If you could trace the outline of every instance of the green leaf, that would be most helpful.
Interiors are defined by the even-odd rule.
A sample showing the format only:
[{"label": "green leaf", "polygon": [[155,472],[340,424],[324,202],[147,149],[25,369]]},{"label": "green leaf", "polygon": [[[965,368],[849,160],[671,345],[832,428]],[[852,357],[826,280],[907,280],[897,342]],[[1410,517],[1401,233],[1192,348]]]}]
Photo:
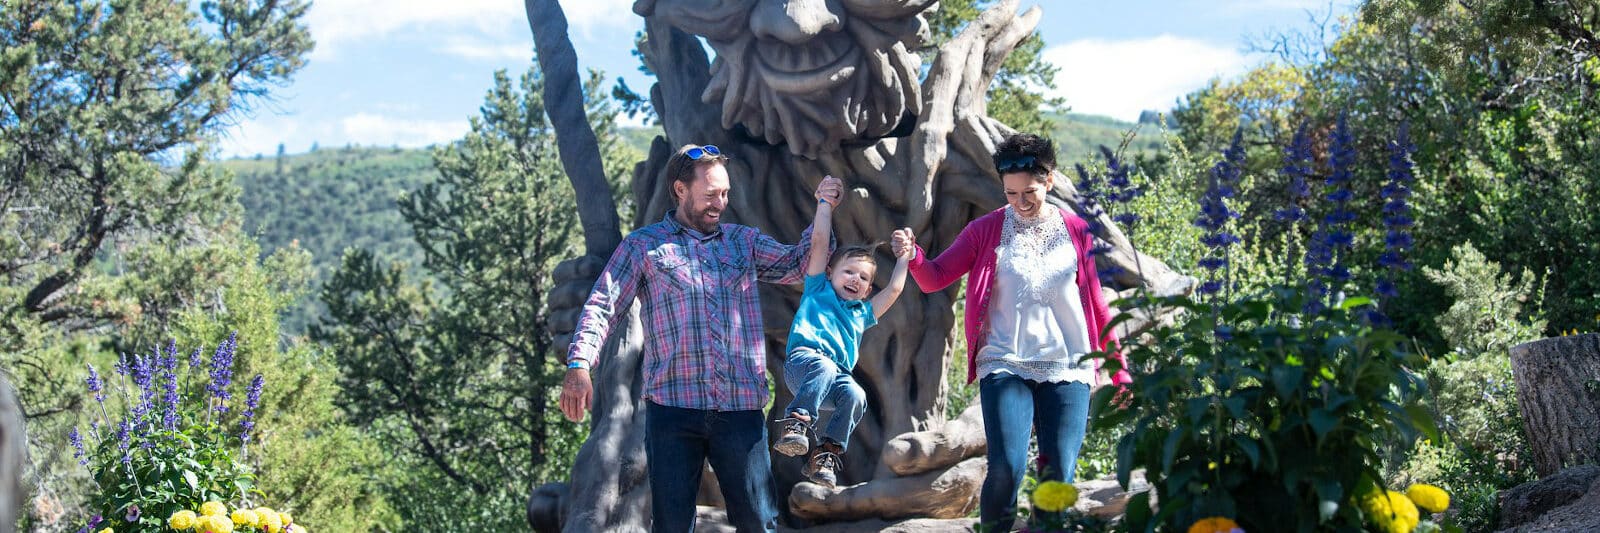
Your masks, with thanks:
[{"label": "green leaf", "polygon": [[1162,470],[1170,470],[1176,455],[1178,447],[1183,441],[1185,437],[1185,430],[1181,428],[1175,428],[1164,439],[1162,455]]},{"label": "green leaf", "polygon": [[1261,450],[1259,445],[1253,440],[1242,435],[1234,435],[1233,440],[1246,455],[1250,459],[1252,468],[1257,469],[1261,469]]},{"label": "green leaf", "polygon": [[191,490],[199,490],[200,485],[197,477],[193,471],[185,470],[183,473],[183,477]]},{"label": "green leaf", "polygon": [[1331,410],[1319,408],[1312,410],[1309,418],[1309,422],[1319,442],[1325,437],[1325,435],[1339,425],[1340,421],[1336,414]]},{"label": "green leaf", "polygon": [[1339,310],[1346,311],[1363,306],[1370,305],[1374,302],[1370,297],[1356,296],[1358,297],[1351,297],[1346,299],[1337,307]]}]

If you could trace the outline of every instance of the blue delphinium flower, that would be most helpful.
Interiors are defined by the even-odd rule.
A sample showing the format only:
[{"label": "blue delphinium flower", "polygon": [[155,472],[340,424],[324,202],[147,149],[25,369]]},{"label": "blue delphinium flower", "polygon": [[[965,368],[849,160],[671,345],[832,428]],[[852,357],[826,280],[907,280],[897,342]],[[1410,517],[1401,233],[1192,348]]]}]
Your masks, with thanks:
[{"label": "blue delphinium flower", "polygon": [[1306,219],[1306,210],[1300,205],[1310,198],[1311,191],[1308,181],[1313,172],[1313,157],[1310,138],[1307,125],[1302,124],[1293,137],[1290,145],[1285,149],[1283,166],[1280,172],[1288,181],[1287,189],[1289,204],[1287,208],[1274,211],[1274,216],[1276,220],[1293,224]]},{"label": "blue delphinium flower", "polygon": [[87,465],[89,461],[88,455],[84,447],[82,436],[78,431],[77,427],[73,427],[69,433],[69,441],[74,449],[74,458],[79,460],[79,465]]},{"label": "blue delphinium flower", "polygon": [[1303,310],[1308,314],[1320,313],[1327,306],[1330,293],[1341,286],[1350,279],[1350,272],[1344,261],[1353,243],[1353,234],[1348,226],[1357,218],[1347,205],[1354,193],[1348,188],[1353,176],[1356,157],[1347,118],[1341,114],[1331,140],[1330,173],[1324,184],[1328,191],[1324,196],[1333,207],[1323,218],[1319,227],[1308,244],[1305,259],[1309,278],[1307,286],[1309,297]]},{"label": "blue delphinium flower", "polygon": [[94,394],[94,398],[97,403],[103,404],[105,398],[104,391],[104,383],[93,364],[88,364],[88,376],[86,379],[86,384],[90,393]]},{"label": "blue delphinium flower", "polygon": [[1228,206],[1227,199],[1235,195],[1234,188],[1241,174],[1245,156],[1242,144],[1242,130],[1238,130],[1228,148],[1224,151],[1222,160],[1216,163],[1210,171],[1207,188],[1200,201],[1200,214],[1193,223],[1207,232],[1200,241],[1209,248],[1208,255],[1199,261],[1199,265],[1208,271],[1207,281],[1198,289],[1201,294],[1214,296],[1226,289],[1226,269],[1229,263],[1228,250],[1231,245],[1240,242],[1240,238],[1228,231],[1229,222],[1240,215]]},{"label": "blue delphinium flower", "polygon": [[1139,216],[1125,207],[1132,201],[1143,194],[1143,190],[1133,184],[1131,178],[1132,166],[1123,163],[1110,148],[1103,145],[1099,147],[1106,161],[1107,171],[1107,178],[1106,182],[1110,190],[1107,196],[1108,202],[1119,207],[1112,218],[1114,222],[1127,226],[1131,226],[1139,220]]},{"label": "blue delphinium flower", "polygon": [[235,354],[237,332],[232,332],[228,339],[218,346],[211,361],[210,374],[211,381],[206,389],[217,402],[213,410],[219,414],[228,412],[226,401],[232,397],[228,387],[231,382],[232,372],[232,366]]},{"label": "blue delphinium flower", "polygon": [[241,436],[243,443],[247,446],[250,440],[250,434],[254,427],[254,410],[259,404],[260,398],[264,384],[264,377],[258,373],[252,380],[247,389],[247,393],[245,403],[245,410],[242,417],[241,424]]},{"label": "blue delphinium flower", "polygon": [[[1385,251],[1378,259],[1379,266],[1385,270],[1378,278],[1375,289],[1378,296],[1385,298],[1397,298],[1400,294],[1391,275],[1411,268],[1411,264],[1404,258],[1404,252],[1412,246],[1413,242],[1409,229],[1415,223],[1410,215],[1408,199],[1412,192],[1409,185],[1414,179],[1411,155],[1416,149],[1410,138],[1408,123],[1402,122],[1396,133],[1396,138],[1387,144],[1388,164],[1387,181],[1381,190],[1381,195],[1385,202],[1383,208],[1383,219],[1386,230]],[[1373,310],[1370,316],[1374,324],[1387,324],[1387,317],[1378,310]]]}]

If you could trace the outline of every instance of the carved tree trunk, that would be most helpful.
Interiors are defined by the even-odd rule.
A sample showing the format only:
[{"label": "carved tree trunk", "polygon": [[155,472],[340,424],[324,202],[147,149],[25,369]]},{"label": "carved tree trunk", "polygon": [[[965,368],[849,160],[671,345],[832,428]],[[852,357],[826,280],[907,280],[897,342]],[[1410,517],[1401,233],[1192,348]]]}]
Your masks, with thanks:
[{"label": "carved tree trunk", "polygon": [[1519,404],[1537,472],[1541,477],[1553,475],[1569,465],[1600,462],[1600,333],[1538,340],[1511,347],[1510,353]]}]

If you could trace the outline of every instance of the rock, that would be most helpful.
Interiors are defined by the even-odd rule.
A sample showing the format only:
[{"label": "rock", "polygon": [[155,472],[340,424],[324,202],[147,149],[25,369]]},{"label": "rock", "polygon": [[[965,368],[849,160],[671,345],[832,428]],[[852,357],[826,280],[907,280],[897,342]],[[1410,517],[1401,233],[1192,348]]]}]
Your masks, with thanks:
[{"label": "rock", "polygon": [[986,474],[986,458],[979,457],[967,460],[947,469],[914,476],[880,479],[847,487],[830,489],[808,482],[797,484],[790,493],[789,506],[793,514],[802,519],[818,521],[850,521],[874,518],[889,519],[921,517],[946,519],[964,517],[976,508],[979,490]]},{"label": "rock", "polygon": [[[1565,508],[1587,501],[1590,528],[1584,531],[1600,531],[1600,494],[1596,493],[1597,482],[1600,482],[1600,466],[1585,465],[1565,469],[1553,476],[1527,483],[1505,491],[1500,495],[1501,515],[1500,526],[1508,531],[1569,531],[1565,529],[1523,529],[1518,526],[1532,527],[1558,514],[1564,519],[1574,514]],[[1553,512],[1559,509],[1564,512],[1560,513]],[[1580,515],[1585,510],[1578,509]]]},{"label": "rock", "polygon": [[968,408],[956,419],[935,430],[908,433],[895,437],[885,444],[881,456],[882,463],[897,476],[910,476],[948,467],[966,459],[983,455],[986,451],[986,441],[983,426],[980,401],[975,397]]},{"label": "rock", "polygon": [[1074,483],[1079,492],[1079,500],[1074,508],[1088,515],[1105,520],[1119,519],[1124,513],[1128,502],[1133,496],[1151,490],[1142,470],[1136,470],[1130,476],[1130,488],[1124,491],[1114,475],[1091,480]]},{"label": "rock", "polygon": [[[974,530],[977,521],[971,518],[951,519],[936,519],[920,518],[895,521],[889,521],[877,519],[843,523],[831,523],[808,528],[792,528],[780,526],[777,530],[781,533],[870,533],[874,532],[897,533],[968,533]],[[696,532],[735,533],[735,529],[728,524],[725,511],[718,507],[698,506]]]}]

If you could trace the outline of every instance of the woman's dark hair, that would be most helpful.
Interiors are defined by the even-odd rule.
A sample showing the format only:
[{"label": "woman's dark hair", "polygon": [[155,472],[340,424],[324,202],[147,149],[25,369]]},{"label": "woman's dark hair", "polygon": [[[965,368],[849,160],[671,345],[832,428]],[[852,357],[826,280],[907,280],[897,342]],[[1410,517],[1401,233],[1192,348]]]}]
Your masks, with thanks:
[{"label": "woman's dark hair", "polygon": [[997,174],[1003,175],[1014,172],[1028,172],[1041,182],[1056,169],[1056,157],[1053,143],[1049,139],[1028,133],[1018,133],[1005,138],[996,148],[993,159]]}]

